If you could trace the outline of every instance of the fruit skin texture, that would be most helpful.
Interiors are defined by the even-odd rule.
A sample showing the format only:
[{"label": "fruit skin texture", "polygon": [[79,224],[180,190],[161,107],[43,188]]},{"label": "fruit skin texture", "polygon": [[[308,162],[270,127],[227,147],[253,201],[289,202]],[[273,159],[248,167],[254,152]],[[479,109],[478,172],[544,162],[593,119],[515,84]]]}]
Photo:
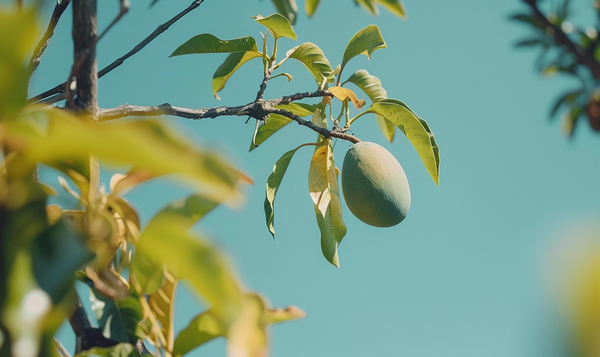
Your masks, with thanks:
[{"label": "fruit skin texture", "polygon": [[363,222],[376,227],[391,227],[401,222],[406,216],[410,208],[411,199],[408,181],[404,171],[400,164],[390,152],[378,144],[369,142],[359,142],[351,147],[345,156],[342,168],[342,189],[345,202],[352,213]]}]

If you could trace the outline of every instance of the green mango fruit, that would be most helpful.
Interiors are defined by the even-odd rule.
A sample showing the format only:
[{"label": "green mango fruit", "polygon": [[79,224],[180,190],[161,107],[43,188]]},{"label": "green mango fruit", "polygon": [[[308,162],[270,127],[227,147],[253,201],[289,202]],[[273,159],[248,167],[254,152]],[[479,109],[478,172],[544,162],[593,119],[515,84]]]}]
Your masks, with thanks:
[{"label": "green mango fruit", "polygon": [[411,199],[408,181],[404,171],[400,164],[390,152],[378,144],[369,142],[359,142],[351,147],[345,156],[342,168],[342,189],[345,202],[352,213],[363,222],[376,227],[391,227],[404,220],[410,208]]}]

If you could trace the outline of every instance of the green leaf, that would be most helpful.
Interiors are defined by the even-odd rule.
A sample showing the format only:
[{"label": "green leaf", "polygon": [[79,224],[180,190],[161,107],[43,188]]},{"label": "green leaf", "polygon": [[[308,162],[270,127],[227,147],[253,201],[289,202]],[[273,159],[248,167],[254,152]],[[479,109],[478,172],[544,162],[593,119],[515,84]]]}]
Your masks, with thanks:
[{"label": "green leaf", "polygon": [[332,74],[333,70],[329,61],[325,56],[322,50],[315,44],[307,42],[293,48],[286,53],[287,57],[296,59],[302,63],[311,73],[319,86],[322,83],[324,78],[328,78],[329,83],[333,82],[333,76]]},{"label": "green leaf", "polygon": [[384,99],[377,103],[374,103],[366,112],[378,114],[396,125],[406,136],[416,150],[430,175],[436,184],[439,185],[439,167],[440,161],[439,148],[431,131],[426,121],[420,118],[409,108],[401,101],[394,99]]},{"label": "green leaf", "polygon": [[370,60],[372,54],[375,50],[387,47],[379,29],[376,25],[369,25],[356,33],[348,43],[344,52],[343,59],[341,66],[343,69],[349,60],[358,55],[363,54],[367,56]]},{"label": "green leaf", "polygon": [[35,239],[30,248],[33,264],[33,270],[37,281],[39,285],[51,298],[54,304],[56,304],[71,291],[74,278],[74,274],[77,269],[94,258],[94,254],[89,251],[85,242],[79,231],[67,223],[65,219],[61,219],[59,222],[52,226]]},{"label": "green leaf", "polygon": [[198,293],[204,298],[220,321],[227,327],[237,316],[241,307],[241,287],[237,277],[222,254],[204,240],[191,235],[188,231],[189,227],[189,221],[176,214],[165,215],[153,219],[152,225],[145,229],[139,240],[137,249],[148,257],[156,264],[162,264],[179,279],[187,279]]},{"label": "green leaf", "polygon": [[316,10],[319,5],[321,0],[305,0],[305,10],[308,16],[311,17],[315,14]]},{"label": "green leaf", "polygon": [[18,145],[12,148],[23,156],[18,161],[21,166],[13,168],[14,175],[27,175],[34,163],[43,163],[52,167],[65,160],[85,160],[91,155],[97,155],[108,163],[123,165],[134,165],[138,168],[147,170],[154,177],[163,175],[178,174],[182,176],[200,193],[217,201],[239,198],[241,194],[238,189],[239,180],[248,178],[233,166],[218,153],[193,145],[170,129],[164,121],[154,120],[119,121],[98,124],[77,118],[60,109],[38,110],[40,122],[33,122],[26,116],[17,122],[11,122],[7,132],[13,142]]},{"label": "green leaf", "polygon": [[164,281],[164,269],[162,265],[156,265],[141,253],[136,253],[133,257],[130,268],[133,276],[135,280],[134,284],[139,293],[146,294],[152,294],[160,289]]},{"label": "green leaf", "polygon": [[109,347],[94,347],[88,350],[83,351],[75,355],[74,357],[127,357],[133,354],[134,350],[133,344],[125,343],[120,343],[116,345]]},{"label": "green leaf", "polygon": [[27,55],[30,54],[37,38],[38,29],[36,16],[36,12],[32,9],[21,11],[14,7],[14,11],[10,11],[6,8],[0,9],[0,45],[0,121],[11,118],[16,116],[20,109],[25,106],[26,102],[29,76],[29,71],[26,64]]},{"label": "green leaf", "polygon": [[380,14],[379,13],[377,6],[376,0],[354,0],[356,4],[360,5],[372,15],[376,16]]},{"label": "green leaf", "polygon": [[342,207],[339,195],[339,190],[333,154],[333,150],[330,139],[324,144],[316,148],[311,161],[308,178],[310,195],[313,201],[318,225],[321,232],[321,246],[323,254],[328,261],[339,268],[339,258],[337,249],[346,233],[346,227],[342,217]]},{"label": "green leaf", "polygon": [[159,290],[148,297],[148,303],[152,312],[160,324],[161,332],[165,340],[165,347],[168,351],[173,349],[174,337],[173,323],[174,316],[175,294],[178,281],[166,270],[164,274],[165,279],[164,283]]},{"label": "green leaf", "polygon": [[228,40],[221,40],[211,34],[205,33],[193,37],[178,47],[169,57],[190,54],[213,53],[234,53],[252,51],[257,51],[256,42],[254,38],[248,36],[236,39]]},{"label": "green leaf", "polygon": [[217,93],[223,89],[227,81],[231,76],[234,72],[247,62],[255,58],[262,57],[262,53],[257,51],[248,51],[246,52],[231,53],[226,59],[219,67],[216,71],[213,76],[212,83],[212,88],[213,94],[218,100],[219,98]]},{"label": "green leaf", "polygon": [[277,160],[274,166],[273,171],[267,180],[266,191],[266,196],[264,204],[264,208],[266,217],[266,223],[269,230],[273,237],[275,239],[274,220],[274,204],[275,196],[287,169],[292,158],[298,149],[306,145],[306,144],[297,147],[283,154],[281,158]]},{"label": "green leaf", "polygon": [[401,1],[397,0],[378,0],[379,3],[389,11],[393,14],[403,19],[407,19],[406,11],[404,5]]},{"label": "green leaf", "polygon": [[295,0],[271,0],[275,7],[278,12],[286,17],[293,26],[296,20],[298,9]]},{"label": "green leaf", "polygon": [[[270,114],[265,123],[259,127],[255,138],[255,142],[258,146],[261,144],[276,132],[286,125],[290,123],[292,120],[284,116],[277,114]],[[317,106],[304,103],[293,103],[279,105],[275,107],[289,111],[301,117],[307,116],[311,114],[316,110]],[[251,142],[249,151],[251,151],[258,147]]]},{"label": "green leaf", "polygon": [[209,310],[196,316],[189,324],[189,325],[180,332],[174,342],[173,355],[176,356],[182,356],[205,343],[217,337],[225,336],[226,332],[221,325],[219,321]]},{"label": "green leaf", "polygon": [[136,343],[137,340],[136,331],[138,324],[143,318],[142,307],[137,297],[131,296],[121,299],[105,297],[95,289],[90,289],[90,301],[99,325],[103,332],[104,337],[120,342]]},{"label": "green leaf", "polygon": [[[350,76],[346,82],[350,82],[356,85],[366,93],[372,101],[374,103],[387,98],[387,92],[383,87],[379,78],[373,75],[369,74],[369,72],[363,69],[360,69]],[[395,136],[395,125],[379,115],[376,115],[376,121],[382,133],[388,141],[392,142]]]},{"label": "green leaf", "polygon": [[284,16],[278,13],[276,13],[266,17],[259,15],[253,17],[256,21],[267,28],[271,33],[275,39],[286,37],[295,40],[297,39],[296,35],[289,20]]}]

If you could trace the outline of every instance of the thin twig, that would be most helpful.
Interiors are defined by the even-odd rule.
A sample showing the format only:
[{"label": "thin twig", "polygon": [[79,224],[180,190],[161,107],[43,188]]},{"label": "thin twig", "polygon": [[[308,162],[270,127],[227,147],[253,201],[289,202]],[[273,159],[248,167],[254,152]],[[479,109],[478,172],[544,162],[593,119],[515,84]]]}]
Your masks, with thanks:
[{"label": "thin twig", "polygon": [[[107,66],[98,72],[98,78],[100,78],[121,65],[127,59],[137,53],[157,37],[168,29],[172,25],[184,16],[193,10],[199,7],[204,0],[194,0],[188,7],[168,21],[160,25],[148,36],[123,56],[117,59]],[[35,96],[27,101],[31,103],[40,101],[50,96],[60,93],[64,93],[65,89],[65,83],[62,83],[40,94]]]},{"label": "thin twig", "polygon": [[61,2],[56,4],[53,11],[51,18],[44,35],[37,45],[33,52],[29,65],[29,72],[31,77],[39,65],[41,57],[48,45],[58,23],[62,15],[68,6],[71,0],[64,0]]},{"label": "thin twig", "polygon": [[120,19],[128,12],[130,4],[128,0],[119,0],[119,12],[117,16],[115,18],[108,26],[98,37],[98,42]]},{"label": "thin twig", "polygon": [[586,52],[583,51],[580,46],[573,42],[562,29],[554,24],[543,14],[539,8],[536,0],[521,0],[530,7],[536,20],[540,22],[545,28],[547,33],[552,37],[557,45],[564,45],[572,54],[576,56],[578,63],[589,68],[595,78],[600,78],[600,63],[595,58],[592,53]]}]

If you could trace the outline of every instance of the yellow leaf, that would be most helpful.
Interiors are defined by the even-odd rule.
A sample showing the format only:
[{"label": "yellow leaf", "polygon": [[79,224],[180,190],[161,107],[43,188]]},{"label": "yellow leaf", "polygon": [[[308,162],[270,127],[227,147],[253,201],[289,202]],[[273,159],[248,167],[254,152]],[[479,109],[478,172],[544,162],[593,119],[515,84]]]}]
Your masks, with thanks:
[{"label": "yellow leaf", "polygon": [[361,108],[365,105],[365,101],[357,98],[356,94],[351,90],[347,88],[336,86],[328,88],[328,89],[337,99],[343,102],[347,100],[351,100],[357,110]]}]

